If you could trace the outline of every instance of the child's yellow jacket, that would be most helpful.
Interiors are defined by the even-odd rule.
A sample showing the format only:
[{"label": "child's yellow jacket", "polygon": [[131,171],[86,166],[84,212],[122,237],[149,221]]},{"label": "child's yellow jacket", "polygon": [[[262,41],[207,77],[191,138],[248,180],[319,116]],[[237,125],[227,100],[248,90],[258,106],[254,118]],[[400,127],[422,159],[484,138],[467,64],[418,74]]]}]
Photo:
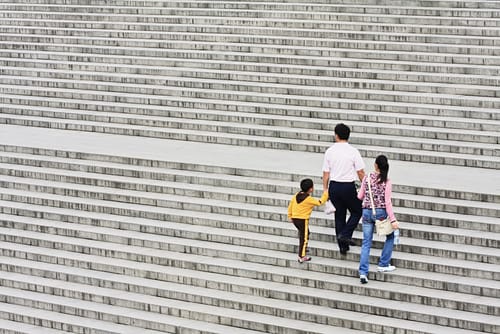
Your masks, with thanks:
[{"label": "child's yellow jacket", "polygon": [[315,206],[319,206],[325,203],[328,198],[328,193],[326,192],[323,193],[321,198],[317,199],[303,192],[299,192],[294,195],[290,201],[288,208],[288,219],[294,218],[303,219],[309,219],[312,211]]}]

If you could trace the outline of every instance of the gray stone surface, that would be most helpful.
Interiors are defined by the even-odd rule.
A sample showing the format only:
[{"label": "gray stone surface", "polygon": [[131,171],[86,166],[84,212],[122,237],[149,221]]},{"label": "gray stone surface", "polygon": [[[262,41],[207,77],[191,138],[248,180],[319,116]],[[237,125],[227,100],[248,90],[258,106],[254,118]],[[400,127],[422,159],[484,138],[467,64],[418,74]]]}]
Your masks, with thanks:
[{"label": "gray stone surface", "polygon": [[[500,256],[500,148],[500,78],[500,2],[475,0],[320,0],[174,1],[86,0],[11,0],[0,4],[0,329],[1,333],[210,333],[343,334],[368,333],[443,334],[500,333]],[[333,222],[318,208],[311,214],[310,263],[298,264],[296,228],[287,222],[286,205],[303,177],[312,177],[320,194],[323,151],[332,143],[334,126],[341,121],[353,127],[351,142],[360,149],[370,172],[376,155],[384,153],[390,157],[395,213],[402,226],[402,244],[395,247],[392,262],[398,269],[390,274],[375,272],[383,238],[375,237],[370,259],[369,285],[360,285],[358,277],[361,231],[356,229],[349,254],[341,257],[335,245]]]}]

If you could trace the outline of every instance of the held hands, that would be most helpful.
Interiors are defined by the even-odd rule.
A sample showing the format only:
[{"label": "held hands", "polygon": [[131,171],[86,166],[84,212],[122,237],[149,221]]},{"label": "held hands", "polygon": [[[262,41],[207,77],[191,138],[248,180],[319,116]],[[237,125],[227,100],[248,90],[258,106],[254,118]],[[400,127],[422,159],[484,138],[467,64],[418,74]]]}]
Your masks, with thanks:
[{"label": "held hands", "polygon": [[391,222],[392,227],[394,230],[399,229],[399,222],[395,220]]}]

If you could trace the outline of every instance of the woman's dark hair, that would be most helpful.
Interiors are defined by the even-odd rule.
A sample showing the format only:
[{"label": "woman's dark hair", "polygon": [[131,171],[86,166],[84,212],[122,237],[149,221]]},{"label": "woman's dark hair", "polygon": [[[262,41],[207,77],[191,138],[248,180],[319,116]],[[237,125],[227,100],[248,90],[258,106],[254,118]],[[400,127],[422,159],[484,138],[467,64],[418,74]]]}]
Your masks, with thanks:
[{"label": "woman's dark hair", "polygon": [[378,183],[382,183],[387,181],[388,177],[389,166],[387,157],[384,155],[380,155],[376,157],[375,162],[377,165],[380,171]]},{"label": "woman's dark hair", "polygon": [[342,123],[338,123],[340,124],[337,124],[334,130],[335,134],[338,135],[339,139],[344,140],[348,140],[350,135],[350,128],[346,125]]}]

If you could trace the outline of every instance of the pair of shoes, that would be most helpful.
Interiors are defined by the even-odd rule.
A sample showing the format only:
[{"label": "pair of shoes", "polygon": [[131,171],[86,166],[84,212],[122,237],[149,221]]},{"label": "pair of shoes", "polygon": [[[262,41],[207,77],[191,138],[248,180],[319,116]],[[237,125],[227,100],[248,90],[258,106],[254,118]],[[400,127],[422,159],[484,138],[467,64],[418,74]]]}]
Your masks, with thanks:
[{"label": "pair of shoes", "polygon": [[378,266],[377,269],[378,272],[390,272],[395,270],[396,268],[395,266],[389,265],[385,267]]},{"label": "pair of shoes", "polygon": [[309,261],[311,261],[312,258],[308,256],[303,256],[305,257],[300,257],[298,258],[298,262],[301,263]]},{"label": "pair of shoes", "polygon": [[368,279],[366,275],[360,275],[360,280],[361,284],[366,284],[368,283]]}]

